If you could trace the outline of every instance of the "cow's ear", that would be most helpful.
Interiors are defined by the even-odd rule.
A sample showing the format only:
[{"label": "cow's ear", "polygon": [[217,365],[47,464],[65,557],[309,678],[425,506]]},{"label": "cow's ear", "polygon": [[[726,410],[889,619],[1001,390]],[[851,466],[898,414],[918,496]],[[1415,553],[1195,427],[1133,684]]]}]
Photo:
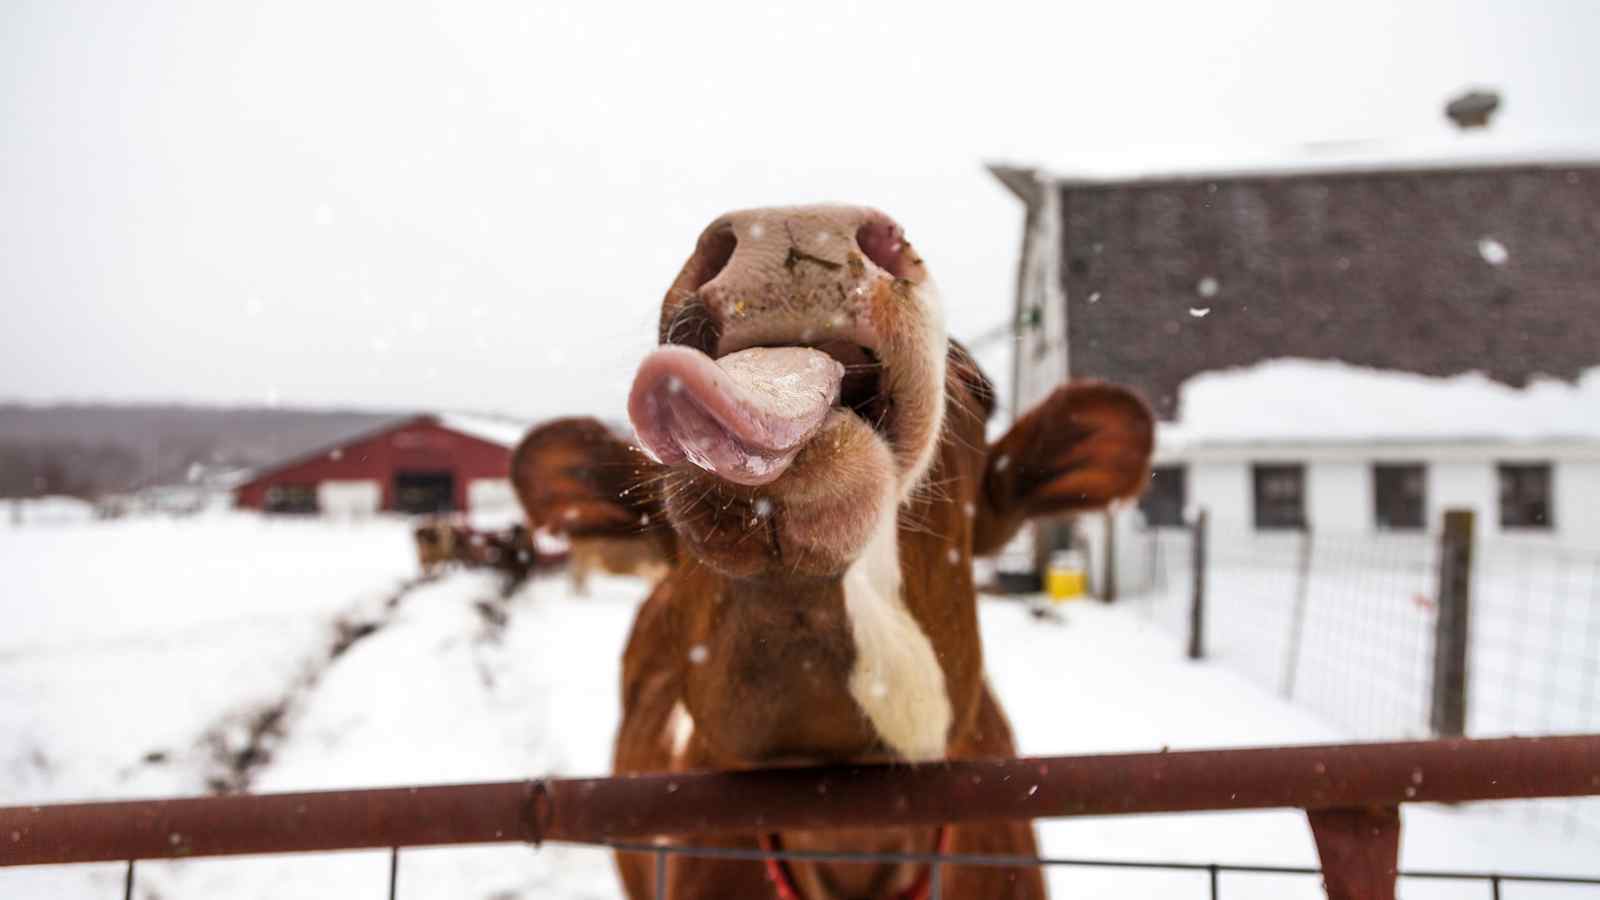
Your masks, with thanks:
[{"label": "cow's ear", "polygon": [[991,554],[1005,545],[1029,518],[1104,507],[1117,500],[1137,496],[1147,484],[1155,422],[1146,404],[1131,391],[1113,385],[1089,382],[1062,386],[1015,423],[1006,435],[989,447],[976,512],[974,554]]},{"label": "cow's ear", "polygon": [[631,536],[668,531],[662,514],[658,478],[662,468],[639,449],[593,418],[562,418],[541,425],[528,432],[513,453],[511,471],[513,485],[531,528],[573,537]]}]

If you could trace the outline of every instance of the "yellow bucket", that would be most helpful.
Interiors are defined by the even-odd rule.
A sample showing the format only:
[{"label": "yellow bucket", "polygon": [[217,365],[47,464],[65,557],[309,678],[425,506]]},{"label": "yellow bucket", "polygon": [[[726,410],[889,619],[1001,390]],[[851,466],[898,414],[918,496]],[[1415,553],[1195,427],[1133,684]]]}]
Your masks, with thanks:
[{"label": "yellow bucket", "polygon": [[1069,552],[1052,557],[1046,573],[1046,591],[1051,600],[1057,603],[1080,598],[1086,595],[1087,581],[1085,567],[1082,562],[1081,554]]}]

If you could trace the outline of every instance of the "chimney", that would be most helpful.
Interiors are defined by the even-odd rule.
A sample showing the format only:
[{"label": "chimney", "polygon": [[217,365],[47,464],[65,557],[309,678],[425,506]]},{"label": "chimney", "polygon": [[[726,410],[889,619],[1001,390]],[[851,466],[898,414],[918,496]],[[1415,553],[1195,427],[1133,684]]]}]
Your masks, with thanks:
[{"label": "chimney", "polygon": [[1444,109],[1446,114],[1461,130],[1467,130],[1487,127],[1494,113],[1499,109],[1501,102],[1499,94],[1495,91],[1487,89],[1473,89],[1451,100]]}]

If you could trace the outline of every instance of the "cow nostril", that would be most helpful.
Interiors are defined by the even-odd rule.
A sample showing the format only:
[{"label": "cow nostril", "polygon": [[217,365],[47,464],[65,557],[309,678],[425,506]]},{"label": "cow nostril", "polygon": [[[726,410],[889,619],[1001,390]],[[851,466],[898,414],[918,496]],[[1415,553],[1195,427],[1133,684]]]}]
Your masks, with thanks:
[{"label": "cow nostril", "polygon": [[856,242],[865,256],[895,278],[908,278],[918,262],[899,226],[888,219],[873,219],[862,225],[857,231]]},{"label": "cow nostril", "polygon": [[689,289],[694,292],[712,280],[725,269],[736,247],[737,239],[731,228],[726,228],[707,235],[702,238],[695,254],[695,266],[690,280]]}]

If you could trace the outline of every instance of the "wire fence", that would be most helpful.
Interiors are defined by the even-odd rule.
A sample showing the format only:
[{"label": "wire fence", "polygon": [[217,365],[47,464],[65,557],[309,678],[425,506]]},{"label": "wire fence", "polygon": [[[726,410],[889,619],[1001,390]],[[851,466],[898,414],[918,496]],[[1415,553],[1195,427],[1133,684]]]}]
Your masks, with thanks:
[{"label": "wire fence", "polygon": [[[1205,545],[1205,644],[1208,656],[1361,739],[1391,739],[1430,736],[1440,592],[1441,537],[1440,533],[1265,531],[1211,523]],[[1569,548],[1536,539],[1515,536],[1480,539],[1473,545],[1465,693],[1466,734],[1480,736],[1575,733],[1600,729],[1600,551]],[[1157,528],[1143,533],[1149,589],[1134,599],[1144,617],[1180,637],[1188,637],[1192,594],[1194,536],[1188,528]],[[1590,799],[1517,803],[1522,815],[1560,822],[1567,831],[1600,834],[1600,803]]]},{"label": "wire fence", "polygon": [[[1036,868],[1049,872],[1118,873],[1119,895],[1144,895],[1143,886],[1150,896],[1217,900],[1233,896],[1322,897],[1323,871],[1320,867],[1239,863],[946,853],[858,853],[749,849],[678,844],[617,842],[608,844],[573,844],[569,847],[643,854],[651,857],[655,898],[668,898],[668,868],[674,859],[695,859],[880,866],[895,865],[926,867],[929,874],[927,900],[940,900],[948,894],[942,888],[956,867],[1025,869]],[[1435,869],[1402,869],[1397,873],[1402,893],[1408,897],[1478,897],[1495,900],[1505,897],[1600,897],[1600,877]],[[416,896],[435,896],[441,879],[431,876],[415,883],[403,861],[407,853],[401,847],[388,848],[385,866],[362,865],[378,883],[369,896],[401,900]],[[131,859],[123,864],[115,889],[104,892],[105,900],[137,900],[164,895],[141,880],[148,868],[175,865],[161,860],[143,864]],[[438,850],[426,850],[431,868],[439,868]],[[1137,875],[1154,876],[1142,885],[1129,880]],[[549,852],[551,848],[534,848],[534,853]]]}]

